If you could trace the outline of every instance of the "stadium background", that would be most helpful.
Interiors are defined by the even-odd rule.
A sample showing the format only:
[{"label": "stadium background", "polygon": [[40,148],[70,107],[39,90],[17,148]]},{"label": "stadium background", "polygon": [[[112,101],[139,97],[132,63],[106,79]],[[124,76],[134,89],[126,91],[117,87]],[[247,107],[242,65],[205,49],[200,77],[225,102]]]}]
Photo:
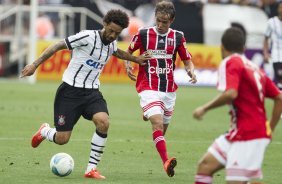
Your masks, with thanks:
[{"label": "stadium background", "polygon": [[[24,65],[33,61],[47,46],[56,41],[84,29],[100,29],[103,14],[112,8],[122,8],[130,15],[132,21],[129,28],[125,30],[119,39],[119,47],[126,50],[130,37],[142,26],[149,26],[153,24],[152,19],[155,0],[40,0],[36,1],[20,0],[0,0],[0,130],[0,183],[76,183],[93,183],[93,181],[84,180],[81,176],[87,162],[89,152],[89,140],[93,132],[93,126],[85,120],[80,120],[69,144],[62,147],[45,143],[38,150],[30,149],[30,137],[41,121],[49,121],[52,125],[53,117],[53,100],[57,86],[60,84],[61,76],[71,56],[70,52],[66,50],[59,52],[39,67],[35,79],[19,79],[20,72]],[[101,172],[108,176],[107,183],[123,184],[142,183],[192,183],[197,162],[213,139],[228,128],[227,108],[222,108],[211,113],[200,123],[192,119],[191,114],[194,108],[216,95],[215,85],[217,78],[216,70],[221,60],[220,51],[220,37],[224,29],[235,23],[245,29],[247,34],[247,45],[246,56],[265,69],[268,75],[272,77],[271,65],[263,65],[262,49],[264,32],[268,18],[276,15],[276,0],[210,0],[200,1],[174,0],[177,13],[172,28],[183,31],[188,42],[187,46],[192,55],[199,81],[197,85],[202,87],[179,87],[175,113],[172,126],[167,135],[168,145],[170,152],[178,157],[179,163],[176,177],[171,180],[166,177],[161,168],[159,159],[156,154],[152,143],[149,124],[142,123],[138,101],[133,82],[128,79],[122,62],[112,56],[101,77],[102,83],[101,90],[109,105],[112,126],[106,152],[100,166]],[[282,157],[281,152],[282,127],[278,125],[274,139],[267,152],[265,162],[263,167],[265,175],[263,182],[267,184],[280,184],[282,174],[280,161]],[[48,166],[50,157],[57,152],[66,152],[72,155],[76,163],[74,173],[66,179],[58,178],[50,173]],[[180,86],[188,86],[188,78],[184,72],[182,64],[178,59],[176,63],[175,79]],[[222,172],[215,176],[214,183],[219,184],[225,183]],[[271,113],[271,103],[267,101],[267,113]],[[33,20],[34,13],[37,17]]]}]

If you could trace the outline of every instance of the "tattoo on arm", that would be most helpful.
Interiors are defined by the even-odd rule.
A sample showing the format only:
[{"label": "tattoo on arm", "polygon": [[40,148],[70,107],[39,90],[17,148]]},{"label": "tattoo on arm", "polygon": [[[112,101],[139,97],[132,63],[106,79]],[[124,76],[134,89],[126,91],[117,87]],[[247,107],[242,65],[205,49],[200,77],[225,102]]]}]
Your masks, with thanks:
[{"label": "tattoo on arm", "polygon": [[55,53],[60,50],[67,49],[67,47],[64,41],[65,40],[62,40],[53,45],[47,48],[40,56],[37,60],[33,62],[33,64],[36,68],[45,61],[49,58]]}]

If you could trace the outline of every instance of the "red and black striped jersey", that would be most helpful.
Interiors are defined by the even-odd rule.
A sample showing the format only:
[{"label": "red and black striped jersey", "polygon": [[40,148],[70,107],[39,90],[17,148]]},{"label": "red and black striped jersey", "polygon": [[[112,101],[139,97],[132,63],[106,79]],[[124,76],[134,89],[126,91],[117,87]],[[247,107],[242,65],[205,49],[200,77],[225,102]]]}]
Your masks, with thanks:
[{"label": "red and black striped jersey", "polygon": [[174,81],[174,77],[173,73],[175,68],[175,64],[176,54],[178,53],[182,61],[183,60],[190,60],[191,56],[186,47],[186,41],[182,32],[175,30],[171,29],[170,28],[166,34],[159,34],[154,26],[148,28],[142,29],[133,37],[128,49],[129,51],[133,52],[139,49],[140,53],[148,52],[152,55],[152,59],[148,60],[147,65],[143,66],[139,66],[138,76],[137,77],[136,88],[138,93],[144,90],[150,90],[166,92],[172,92],[176,91],[177,87]]}]

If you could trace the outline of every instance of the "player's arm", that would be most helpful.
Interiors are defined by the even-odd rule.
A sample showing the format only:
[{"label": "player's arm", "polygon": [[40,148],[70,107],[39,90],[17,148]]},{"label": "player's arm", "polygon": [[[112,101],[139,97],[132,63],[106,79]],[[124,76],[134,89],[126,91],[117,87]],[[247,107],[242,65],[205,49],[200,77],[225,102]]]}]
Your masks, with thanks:
[{"label": "player's arm", "polygon": [[237,97],[238,93],[235,89],[230,89],[228,90],[223,92],[223,93],[216,97],[212,100],[201,106],[196,109],[193,113],[194,118],[201,120],[204,114],[208,111],[215,108],[225,105],[230,103]]},{"label": "player's arm", "polygon": [[23,68],[21,77],[25,77],[28,76],[33,75],[33,74],[39,65],[46,61],[49,58],[55,53],[60,50],[67,49],[67,46],[64,40],[62,40],[50,46],[40,55],[38,59],[37,59],[31,64],[30,64],[27,65]]},{"label": "player's arm", "polygon": [[[132,66],[130,62],[131,61],[124,60],[124,63],[128,77],[133,81],[136,81],[136,77],[133,73],[134,68]],[[128,53],[132,55],[133,53],[133,51],[129,50],[127,50]]]},{"label": "player's arm", "polygon": [[124,51],[120,49],[117,49],[117,51],[113,53],[113,55],[121,59],[131,61],[141,65],[145,65],[146,64],[145,61],[149,59],[150,59],[150,55],[147,53],[145,53],[137,57],[134,56],[129,53]]},{"label": "player's arm", "polygon": [[264,62],[267,63],[269,63],[270,54],[269,53],[269,37],[267,37],[265,36],[263,47]]},{"label": "player's arm", "polygon": [[183,60],[184,65],[185,69],[185,70],[190,78],[192,78],[188,81],[191,82],[193,84],[195,84],[197,81],[196,75],[194,73],[194,65],[191,59],[189,60]]},{"label": "player's arm", "polygon": [[274,131],[277,124],[279,122],[282,111],[282,95],[281,93],[273,99],[274,101],[272,113],[272,116],[270,122],[270,126],[272,131]]}]

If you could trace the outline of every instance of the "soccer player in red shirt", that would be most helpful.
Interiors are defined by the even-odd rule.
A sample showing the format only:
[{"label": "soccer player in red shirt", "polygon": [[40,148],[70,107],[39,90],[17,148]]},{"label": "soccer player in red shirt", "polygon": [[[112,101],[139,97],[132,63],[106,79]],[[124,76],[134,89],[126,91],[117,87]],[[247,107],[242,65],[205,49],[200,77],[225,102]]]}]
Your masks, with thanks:
[{"label": "soccer player in red shirt", "polygon": [[151,121],[153,133],[153,139],[164,165],[164,169],[169,177],[174,176],[174,168],[177,163],[174,157],[168,159],[164,135],[168,127],[168,125],[172,116],[175,103],[177,86],[174,81],[173,72],[175,68],[175,64],[176,54],[178,53],[185,66],[186,73],[191,77],[190,83],[196,83],[196,77],[194,73],[194,66],[191,60],[191,56],[186,47],[186,42],[183,33],[179,31],[171,29],[170,27],[175,17],[175,9],[173,3],[164,1],[157,3],[155,11],[156,26],[142,29],[134,36],[128,49],[128,52],[132,54],[134,51],[139,50],[141,55],[145,52],[149,53],[152,59],[148,60],[147,65],[139,67],[139,70],[137,78],[133,74],[131,65],[125,61],[128,76],[133,80],[136,81],[136,88],[140,98],[140,104],[143,110],[143,119]]},{"label": "soccer player in red shirt", "polygon": [[[271,135],[275,127],[279,120],[282,109],[282,95],[279,90],[275,85],[257,66],[242,55],[245,43],[245,37],[239,28],[229,28],[224,33],[221,40],[222,44],[221,48],[223,59],[219,68],[219,78],[217,87],[222,93],[217,97],[204,105],[197,108],[193,114],[195,118],[200,120],[206,112],[214,108],[227,104],[230,106],[231,124],[230,130],[226,133],[218,137],[210,147],[207,152],[199,162],[197,172],[195,179],[195,184],[211,184],[213,174],[219,170],[225,168],[226,178],[227,184],[247,184],[251,179],[258,178],[262,178],[261,166],[262,164],[265,150],[271,139]],[[266,112],[264,107],[265,97],[271,98],[274,102],[270,123],[267,121]]]}]

